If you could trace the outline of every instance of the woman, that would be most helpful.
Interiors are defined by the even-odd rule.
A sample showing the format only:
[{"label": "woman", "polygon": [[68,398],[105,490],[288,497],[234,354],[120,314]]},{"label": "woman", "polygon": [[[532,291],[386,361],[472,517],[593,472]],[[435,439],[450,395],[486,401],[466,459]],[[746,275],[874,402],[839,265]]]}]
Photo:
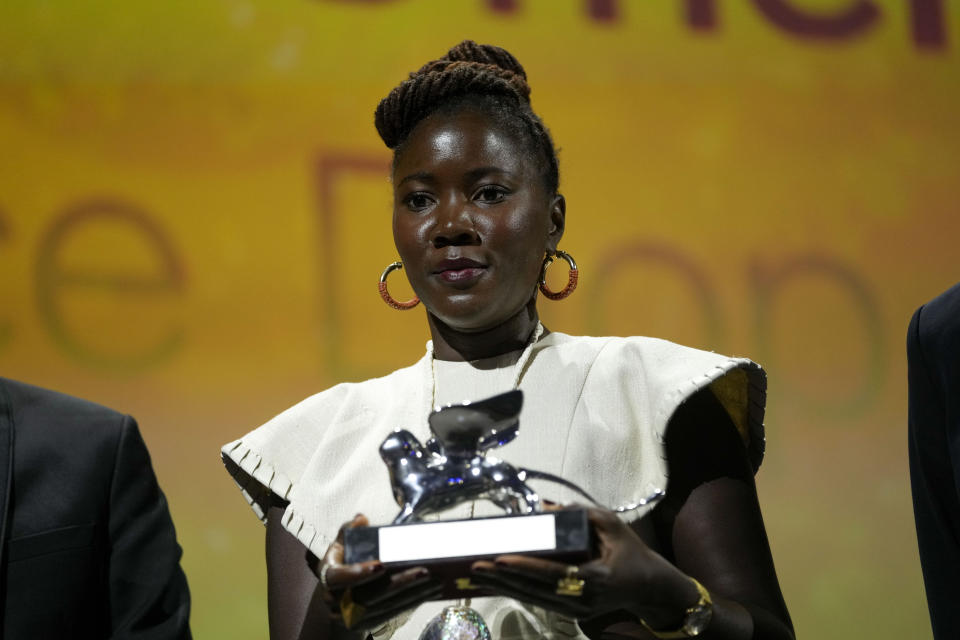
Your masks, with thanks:
[{"label": "woman", "polygon": [[[397,510],[376,452],[380,442],[393,428],[404,427],[425,441],[427,415],[433,406],[487,397],[518,386],[525,394],[520,436],[497,454],[515,465],[551,472],[573,481],[609,506],[626,504],[666,488],[666,496],[653,508],[638,508],[622,519],[600,508],[589,511],[598,542],[596,559],[577,567],[525,556],[507,556],[472,565],[473,579],[501,596],[473,601],[497,638],[590,637],[620,633],[635,637],[792,638],[792,628],[776,578],[752,479],[762,456],[763,372],[750,361],[723,357],[648,338],[586,338],[548,332],[539,322],[536,304],[544,268],[559,251],[567,204],[558,191],[558,166],[551,136],[531,109],[525,71],[508,51],[467,41],[412,74],[378,105],[375,124],[386,145],[393,150],[394,238],[407,277],[426,310],[432,341],[420,362],[377,379],[335,386],[302,402],[222,450],[226,464],[267,526],[270,628],[272,638],[417,637],[445,605],[434,601],[441,587],[424,566],[390,574],[379,563],[344,565],[338,527],[367,524],[390,522]],[[486,503],[463,505],[444,517],[470,517],[495,513]],[[397,309],[412,306],[392,299],[382,284],[384,299]],[[574,269],[568,287],[554,298],[567,296],[577,282]]]}]

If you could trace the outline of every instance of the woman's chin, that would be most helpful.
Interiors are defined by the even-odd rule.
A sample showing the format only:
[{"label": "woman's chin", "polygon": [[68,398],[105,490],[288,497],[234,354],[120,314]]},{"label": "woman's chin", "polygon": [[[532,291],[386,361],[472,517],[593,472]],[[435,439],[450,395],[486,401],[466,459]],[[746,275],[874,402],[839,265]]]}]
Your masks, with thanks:
[{"label": "woman's chin", "polygon": [[477,333],[494,328],[503,322],[503,320],[489,319],[480,314],[448,313],[432,313],[433,317],[435,318],[446,327],[464,333]]},{"label": "woman's chin", "polygon": [[450,329],[465,333],[477,333],[494,329],[514,320],[523,313],[527,305],[522,305],[514,309],[505,309],[486,300],[471,300],[469,304],[464,304],[464,300],[456,304],[450,304],[446,304],[428,308],[431,316]]}]

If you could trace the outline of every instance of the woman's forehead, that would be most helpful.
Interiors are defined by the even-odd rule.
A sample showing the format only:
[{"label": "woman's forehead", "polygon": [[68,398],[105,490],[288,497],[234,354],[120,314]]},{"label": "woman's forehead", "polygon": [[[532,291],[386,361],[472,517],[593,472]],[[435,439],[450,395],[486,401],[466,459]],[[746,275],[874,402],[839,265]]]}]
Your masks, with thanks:
[{"label": "woman's forehead", "polygon": [[468,111],[462,111],[454,114],[434,114],[417,125],[406,142],[397,160],[395,178],[400,181],[410,174],[445,170],[463,172],[473,171],[479,167],[491,167],[512,173],[521,173],[528,163],[524,162],[524,148],[516,136],[484,114]]}]

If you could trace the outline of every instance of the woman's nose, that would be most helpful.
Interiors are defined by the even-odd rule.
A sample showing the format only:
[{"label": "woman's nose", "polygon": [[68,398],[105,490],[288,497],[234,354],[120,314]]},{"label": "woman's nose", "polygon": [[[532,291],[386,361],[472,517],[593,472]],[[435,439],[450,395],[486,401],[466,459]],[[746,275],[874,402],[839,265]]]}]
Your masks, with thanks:
[{"label": "woman's nose", "polygon": [[471,245],[479,244],[480,238],[470,214],[466,207],[461,205],[451,205],[438,208],[437,222],[433,230],[431,240],[435,248],[441,248],[447,246]]}]

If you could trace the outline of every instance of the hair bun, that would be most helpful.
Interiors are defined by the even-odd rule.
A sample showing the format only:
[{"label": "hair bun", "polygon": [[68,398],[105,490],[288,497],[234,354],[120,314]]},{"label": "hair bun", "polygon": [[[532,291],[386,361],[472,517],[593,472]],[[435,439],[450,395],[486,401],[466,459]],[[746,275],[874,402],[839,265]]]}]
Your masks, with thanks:
[{"label": "hair bun", "polygon": [[[443,105],[448,105],[459,98],[470,96],[516,103],[518,117],[529,117],[531,128],[544,128],[530,109],[530,89],[523,67],[513,55],[504,49],[493,45],[482,45],[470,40],[465,40],[449,50],[443,58],[428,62],[393,89],[378,105],[374,115],[374,123],[387,148],[396,149],[405,140],[417,123]],[[549,158],[554,155],[551,140]]]},{"label": "hair bun", "polygon": [[519,76],[526,81],[527,77],[523,67],[515,57],[503,48],[492,45],[483,45],[470,40],[464,40],[449,50],[445,57],[446,60],[455,61],[473,62],[496,66]]}]

